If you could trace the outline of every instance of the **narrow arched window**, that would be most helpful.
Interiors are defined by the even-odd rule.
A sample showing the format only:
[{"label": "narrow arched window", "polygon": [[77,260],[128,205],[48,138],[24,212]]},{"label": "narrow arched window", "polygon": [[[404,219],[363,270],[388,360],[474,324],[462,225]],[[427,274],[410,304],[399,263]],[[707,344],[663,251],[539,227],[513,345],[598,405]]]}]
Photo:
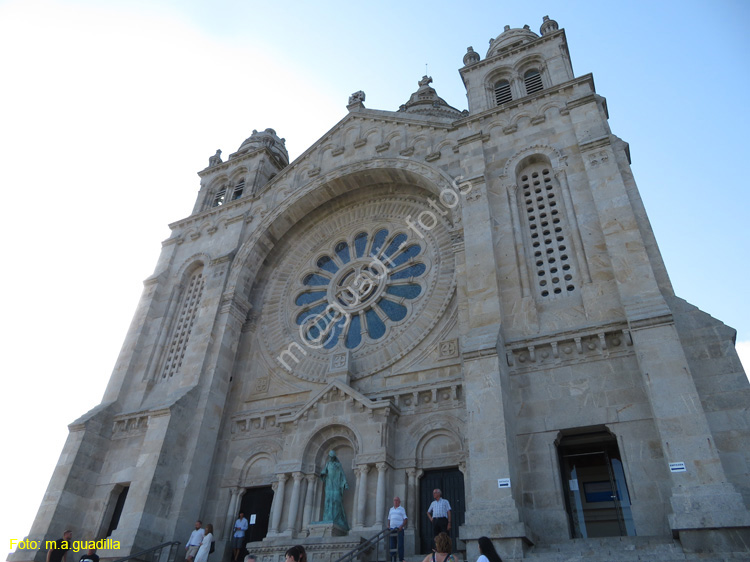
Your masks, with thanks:
[{"label": "narrow arched window", "polygon": [[176,321],[169,341],[170,341],[161,376],[164,379],[171,377],[179,371],[187,348],[188,342],[197,313],[206,279],[202,276],[203,268],[201,267],[192,274],[181,296],[181,300],[178,308]]},{"label": "narrow arched window", "polygon": [[518,182],[523,197],[519,201],[521,213],[525,218],[530,244],[531,268],[539,296],[546,299],[571,294],[575,291],[577,284],[575,268],[572,257],[569,236],[558,186],[548,163],[542,162],[528,165],[519,173]]},{"label": "narrow arched window", "polygon": [[496,104],[498,106],[508,102],[512,100],[512,97],[510,83],[506,80],[501,80],[496,83],[494,87],[494,92]]},{"label": "narrow arched window", "polygon": [[235,187],[232,194],[232,201],[236,200],[242,196],[245,186],[245,182],[244,178],[239,180],[239,181]]},{"label": "narrow arched window", "polygon": [[543,86],[541,76],[538,70],[532,69],[526,72],[524,76],[524,82],[527,95],[543,90]]},{"label": "narrow arched window", "polygon": [[227,188],[226,190],[226,186],[222,186],[219,190],[214,197],[212,204],[212,207],[217,207],[222,205],[225,203]]}]

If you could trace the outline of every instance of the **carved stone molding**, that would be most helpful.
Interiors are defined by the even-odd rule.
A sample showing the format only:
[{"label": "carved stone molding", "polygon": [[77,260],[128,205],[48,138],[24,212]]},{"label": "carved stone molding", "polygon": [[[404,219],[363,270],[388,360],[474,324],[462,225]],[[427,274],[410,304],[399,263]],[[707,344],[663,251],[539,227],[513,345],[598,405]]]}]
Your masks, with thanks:
[{"label": "carved stone molding", "polygon": [[112,438],[115,439],[127,438],[146,433],[148,426],[149,417],[146,415],[139,415],[117,420],[114,422],[113,427]]},{"label": "carved stone molding", "polygon": [[[152,418],[169,415],[169,409],[159,410],[142,412],[120,415],[114,418],[112,430],[112,439],[117,439],[128,438],[146,433]],[[70,430],[76,429],[73,425]]]},{"label": "carved stone molding", "polygon": [[623,355],[632,353],[632,340],[628,329],[610,327],[606,329],[585,331],[577,334],[566,334],[554,339],[546,338],[523,343],[519,342],[513,343],[506,346],[507,365],[515,372],[538,369],[546,366],[580,362],[603,356]]}]

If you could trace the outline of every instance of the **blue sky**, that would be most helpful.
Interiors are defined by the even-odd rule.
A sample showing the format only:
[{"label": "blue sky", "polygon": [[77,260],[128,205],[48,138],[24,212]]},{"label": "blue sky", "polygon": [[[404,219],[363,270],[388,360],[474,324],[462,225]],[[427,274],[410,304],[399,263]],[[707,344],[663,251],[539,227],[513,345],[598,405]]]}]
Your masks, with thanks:
[{"label": "blue sky", "polygon": [[4,85],[0,93],[0,153],[5,163],[5,217],[1,224],[7,301],[2,337],[7,389],[0,408],[13,445],[25,451],[4,464],[0,501],[5,507],[0,525],[9,538],[22,538],[28,531],[67,435],[66,425],[99,402],[140,295],[143,280],[152,273],[163,240],[169,236],[167,224],[191,213],[199,184],[197,174],[217,148],[232,153],[254,129],[275,128],[295,158],[344,116],[349,93],[365,90],[367,107],[396,110],[413,93],[426,68],[439,95],[459,109],[466,108],[465,92],[458,72],[468,45],[482,55],[506,24],[538,30],[545,14],[566,30],[575,74],[593,73],[597,91],[607,98],[612,131],[630,144],[636,180],[677,294],[738,330],[739,345],[750,346],[750,307],[744,292],[750,272],[747,229],[750,198],[742,165],[747,156],[750,37],[746,29],[750,8],[748,2],[473,2],[460,7],[456,2],[208,2],[122,1],[74,2],[25,0],[0,2],[0,70]]}]

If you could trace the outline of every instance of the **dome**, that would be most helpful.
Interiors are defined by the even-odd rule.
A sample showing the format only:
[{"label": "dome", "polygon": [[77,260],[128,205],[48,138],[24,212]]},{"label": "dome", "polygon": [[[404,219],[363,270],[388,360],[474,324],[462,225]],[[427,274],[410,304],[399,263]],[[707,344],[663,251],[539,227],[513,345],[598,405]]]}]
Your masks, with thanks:
[{"label": "dome", "polygon": [[462,115],[458,109],[454,108],[437,95],[436,90],[428,85],[432,82],[432,77],[424,76],[419,82],[419,89],[411,95],[407,103],[400,106],[399,111],[410,113],[414,113],[428,115],[438,117],[448,117],[452,119],[456,119]]},{"label": "dome", "polygon": [[283,161],[284,165],[288,164],[289,160],[288,153],[285,144],[285,139],[278,137],[274,129],[268,128],[261,132],[253,130],[250,137],[243,142],[237,151],[232,157],[236,157],[259,149],[266,148]]},{"label": "dome", "polygon": [[490,41],[490,46],[487,53],[486,58],[496,55],[501,51],[509,47],[524,43],[528,43],[539,38],[539,35],[530,30],[528,25],[523,28],[515,28],[511,29],[510,26],[506,26],[503,32],[496,38]]}]

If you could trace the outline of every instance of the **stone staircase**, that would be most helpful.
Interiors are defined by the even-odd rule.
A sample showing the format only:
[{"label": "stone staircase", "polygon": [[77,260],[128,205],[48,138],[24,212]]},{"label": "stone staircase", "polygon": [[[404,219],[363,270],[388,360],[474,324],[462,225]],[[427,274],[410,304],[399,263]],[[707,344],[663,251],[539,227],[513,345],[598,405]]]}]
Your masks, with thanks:
[{"label": "stone staircase", "polygon": [[703,562],[722,562],[728,560],[750,560],[750,552],[715,554],[717,553],[685,554],[678,540],[656,537],[607,537],[590,539],[573,539],[560,543],[533,546],[526,554],[523,561],[548,562],[574,562],[581,561],[606,562],[674,562],[690,560],[699,560]]}]

